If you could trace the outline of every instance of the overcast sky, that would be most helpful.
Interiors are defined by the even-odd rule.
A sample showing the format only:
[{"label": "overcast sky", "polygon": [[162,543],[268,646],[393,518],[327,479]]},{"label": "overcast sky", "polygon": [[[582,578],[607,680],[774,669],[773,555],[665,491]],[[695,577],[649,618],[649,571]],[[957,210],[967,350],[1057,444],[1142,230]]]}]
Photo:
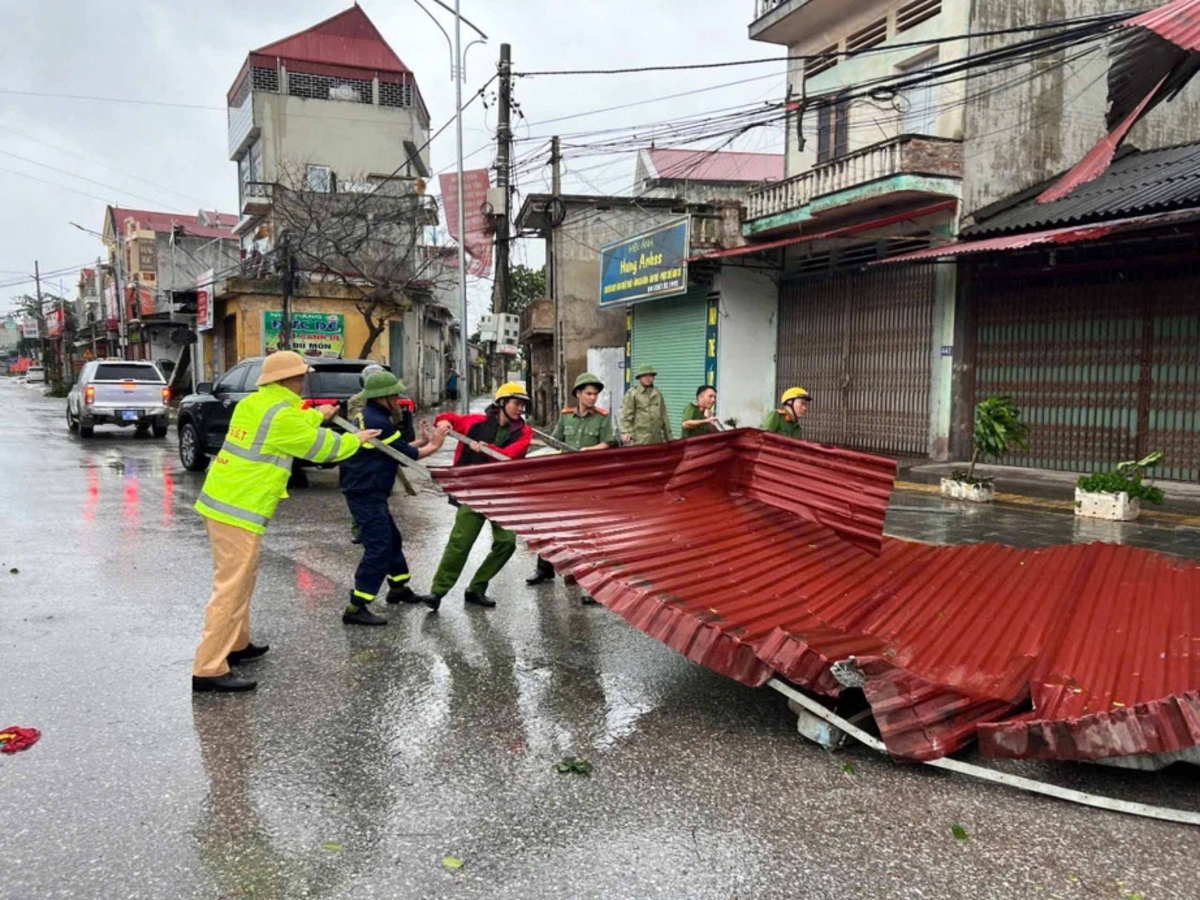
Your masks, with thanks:
[{"label": "overcast sky", "polygon": [[[9,309],[11,296],[33,286],[11,284],[30,275],[35,258],[44,272],[72,268],[60,277],[67,292],[73,292],[78,268],[101,253],[100,240],[71,226],[72,221],[99,232],[106,203],[195,214],[200,207],[236,212],[236,170],[227,157],[225,95],[249,51],[312,25],[348,7],[345,0],[291,0],[287,2],[65,0],[6,3],[0,73],[0,310]],[[466,96],[493,74],[501,42],[511,43],[515,70],[615,67],[781,56],[782,48],[750,42],[746,36],[755,0],[694,0],[686,4],[629,0],[583,3],[542,0],[463,0],[462,13],[490,36],[489,44],[469,50]],[[515,97],[525,117],[516,127],[518,137],[647,123],[783,95],[783,65],[769,63],[745,68],[640,75],[524,78],[516,82]],[[454,98],[446,40],[412,0],[365,0],[360,4],[417,78],[436,128],[453,116]],[[581,192],[626,192],[632,181],[634,158],[626,153],[609,166],[566,178],[566,189]],[[466,153],[488,147],[467,159],[467,168],[491,164],[495,110],[475,106],[464,115]],[[441,171],[454,166],[454,131],[451,127],[432,147],[433,169]],[[749,150],[779,150],[779,131],[746,136],[737,146]],[[544,121],[621,104],[627,108],[542,126]],[[715,89],[679,99],[646,103],[664,95],[706,87]],[[539,249],[517,248],[515,259],[541,263]],[[546,190],[549,181],[526,177],[520,186],[528,191]],[[428,3],[452,35],[452,17]],[[30,95],[22,92],[101,98],[105,100]],[[533,152],[533,143],[518,145],[518,154]]]}]

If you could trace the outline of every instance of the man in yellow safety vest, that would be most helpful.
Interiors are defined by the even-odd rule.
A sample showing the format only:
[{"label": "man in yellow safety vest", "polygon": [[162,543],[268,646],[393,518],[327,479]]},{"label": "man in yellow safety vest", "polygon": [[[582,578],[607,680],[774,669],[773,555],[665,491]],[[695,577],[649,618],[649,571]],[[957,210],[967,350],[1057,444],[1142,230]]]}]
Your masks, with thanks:
[{"label": "man in yellow safety vest", "polygon": [[339,462],[355,454],[363,443],[379,435],[379,431],[362,431],[357,435],[336,433],[320,426],[338,413],[336,405],[302,410],[300,394],[309,366],[299,354],[281,350],[266,358],[257,383],[259,390],[236,405],[224,445],[211,464],[195,507],[206,520],[214,561],[213,591],[206,610],[203,635],[195,655],[192,684],[194,691],[238,692],[255,689],[256,681],[232,676],[229,666],[259,658],[270,648],[249,643],[249,613],[262,537],[279,501],[287,496],[286,487],[295,456],[318,464]]}]

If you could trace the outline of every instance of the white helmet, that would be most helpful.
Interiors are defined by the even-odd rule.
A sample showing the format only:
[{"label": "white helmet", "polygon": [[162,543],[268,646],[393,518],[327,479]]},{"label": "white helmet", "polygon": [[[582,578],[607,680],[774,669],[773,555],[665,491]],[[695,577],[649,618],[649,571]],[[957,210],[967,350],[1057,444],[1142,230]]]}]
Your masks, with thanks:
[{"label": "white helmet", "polygon": [[386,371],[384,367],[378,364],[373,363],[364,367],[360,374],[360,386],[365,387],[366,380],[372,375],[377,373]]}]

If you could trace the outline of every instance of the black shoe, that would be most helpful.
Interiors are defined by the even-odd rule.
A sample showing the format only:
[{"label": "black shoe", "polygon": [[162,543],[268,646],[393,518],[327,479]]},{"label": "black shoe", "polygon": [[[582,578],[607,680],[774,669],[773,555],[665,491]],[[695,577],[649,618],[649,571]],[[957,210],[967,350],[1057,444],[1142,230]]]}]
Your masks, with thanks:
[{"label": "black shoe", "polygon": [[256,645],[250,642],[246,647],[240,650],[233,650],[227,657],[227,662],[231,665],[239,664],[251,661],[259,658],[266,654],[269,650],[269,645]]},{"label": "black shoe", "polygon": [[599,605],[598,601],[591,596],[585,594],[581,601],[582,605]]},{"label": "black shoe", "polygon": [[355,608],[345,610],[342,617],[343,624],[369,626],[383,626],[388,624],[388,620],[375,614],[365,607],[353,607]]},{"label": "black shoe", "polygon": [[526,579],[526,584],[530,586],[535,586],[555,579],[555,574],[553,570],[547,572],[539,569],[535,575]]},{"label": "black shoe", "polygon": [[362,545],[362,540],[361,533],[356,530],[352,530],[351,535],[350,542],[355,545]]},{"label": "black shoe", "polygon": [[410,601],[425,604],[431,611],[435,612],[439,609],[443,595],[435,593],[423,594],[414,594],[414,600]]},{"label": "black shoe", "polygon": [[252,691],[257,687],[257,681],[250,679],[242,679],[228,673],[220,676],[208,677],[192,676],[192,692],[223,692],[223,693]]},{"label": "black shoe", "polygon": [[465,603],[478,605],[487,608],[492,608],[498,605],[496,601],[484,594],[467,591],[464,595]]},{"label": "black shoe", "polygon": [[402,603],[407,603],[414,604],[422,602],[420,596],[415,593],[409,585],[406,584],[400,587],[392,586],[386,596],[386,602],[391,605],[396,605]]}]

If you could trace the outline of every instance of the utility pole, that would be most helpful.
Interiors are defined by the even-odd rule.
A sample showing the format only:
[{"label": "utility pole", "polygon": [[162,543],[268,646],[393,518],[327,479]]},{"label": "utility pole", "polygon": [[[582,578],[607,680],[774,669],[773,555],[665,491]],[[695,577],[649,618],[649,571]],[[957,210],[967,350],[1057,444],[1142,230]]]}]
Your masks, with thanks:
[{"label": "utility pole", "polygon": [[125,289],[124,271],[122,262],[123,252],[123,241],[118,232],[117,239],[114,266],[114,273],[116,281],[116,291],[118,302],[119,325],[118,336],[119,358],[127,359],[127,301]]},{"label": "utility pole", "polygon": [[[39,328],[39,346],[42,365],[46,367],[47,358],[46,343],[46,323],[44,313],[42,292],[41,288],[39,262],[35,259],[35,279],[37,310],[37,317]],[[53,369],[49,367],[52,373]]]},{"label": "utility pole", "polygon": [[97,321],[103,309],[103,292],[102,281],[101,260],[98,255],[94,272],[96,304],[95,314],[88,316],[92,355],[94,360],[98,355],[96,333]]},{"label": "utility pole", "polygon": [[471,385],[468,334],[468,300],[466,282],[464,190],[463,109],[462,91],[463,77],[463,54],[461,40],[461,0],[455,0],[454,53],[455,64],[453,73],[456,93],[456,178],[458,246],[457,262],[460,298],[460,340],[461,358],[459,412],[464,415],[470,412],[470,389]]},{"label": "utility pole", "polygon": [[[493,313],[497,315],[497,326],[501,327],[499,317],[507,312],[509,304],[509,275],[511,172],[512,139],[511,120],[511,46],[503,42],[500,47],[497,141],[496,185],[500,200],[499,208],[492,210],[495,229],[496,261],[493,294]],[[507,359],[498,353],[496,384],[506,381]]]},{"label": "utility pole", "polygon": [[553,220],[552,210],[556,208],[561,191],[561,157],[560,138],[556,135],[551,138],[550,162],[552,167],[551,180],[552,199],[547,211],[548,218],[546,268],[546,282],[553,304],[555,319],[554,352],[555,360],[555,389],[558,408],[565,408],[568,404],[566,378],[565,337],[565,317],[559,297],[557,273],[557,242],[554,231],[558,226]]},{"label": "utility pole", "polygon": [[282,318],[279,349],[284,350],[291,350],[293,345],[292,310],[292,295],[294,287],[294,261],[290,250],[289,237],[285,232],[280,243],[282,274]]}]

